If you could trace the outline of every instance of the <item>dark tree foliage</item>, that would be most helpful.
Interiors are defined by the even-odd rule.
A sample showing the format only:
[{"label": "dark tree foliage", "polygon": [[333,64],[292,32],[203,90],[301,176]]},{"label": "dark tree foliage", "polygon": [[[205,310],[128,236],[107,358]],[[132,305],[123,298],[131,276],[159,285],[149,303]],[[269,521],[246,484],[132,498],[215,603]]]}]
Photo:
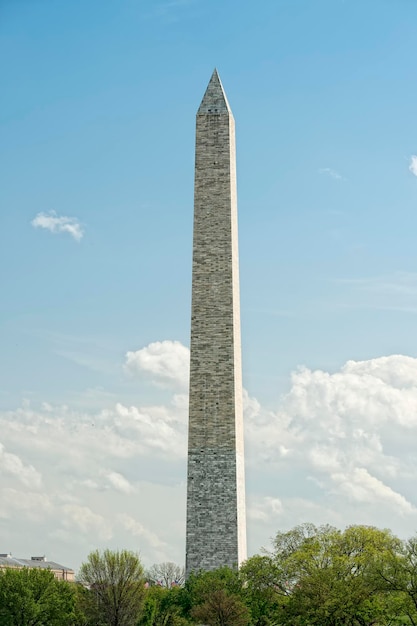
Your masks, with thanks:
[{"label": "dark tree foliage", "polygon": [[248,609],[239,597],[228,592],[224,589],[216,589],[206,595],[205,600],[192,609],[191,615],[197,622],[210,626],[247,626],[250,620]]},{"label": "dark tree foliage", "polygon": [[213,571],[191,574],[185,584],[184,594],[185,600],[185,616],[193,623],[202,623],[211,626],[246,626],[249,622],[250,616],[244,601],[242,591],[242,583],[238,572],[227,567],[223,567]]},{"label": "dark tree foliage", "polygon": [[146,590],[144,605],[141,617],[137,626],[185,626],[189,623],[182,614],[182,589],[177,587],[170,589],[159,586],[153,586]]}]

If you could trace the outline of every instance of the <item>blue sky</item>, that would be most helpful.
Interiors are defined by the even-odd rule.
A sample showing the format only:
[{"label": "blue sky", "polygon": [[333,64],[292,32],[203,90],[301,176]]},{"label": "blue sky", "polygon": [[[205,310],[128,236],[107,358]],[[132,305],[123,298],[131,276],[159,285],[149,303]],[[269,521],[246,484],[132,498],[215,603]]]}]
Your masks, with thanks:
[{"label": "blue sky", "polygon": [[[243,377],[247,395],[247,462],[249,551],[256,552],[278,530],[300,522],[373,523],[410,536],[417,524],[417,504],[412,487],[417,461],[409,442],[417,432],[417,333],[417,262],[415,238],[417,227],[417,135],[415,130],[417,5],[410,0],[266,0],[257,4],[227,0],[76,0],[69,2],[2,0],[0,7],[0,75],[3,95],[0,102],[0,271],[3,297],[0,312],[0,472],[5,485],[0,502],[0,530],[8,549],[21,558],[34,551],[76,567],[92,548],[111,545],[140,549],[145,561],[183,560],[185,494],[186,368],[190,323],[193,180],[195,114],[214,66],[218,68],[237,123],[237,146],[243,359]],[[44,514],[32,510],[42,499]],[[80,538],[74,547],[72,532],[75,527]],[[144,443],[129,447],[133,436]]]}]

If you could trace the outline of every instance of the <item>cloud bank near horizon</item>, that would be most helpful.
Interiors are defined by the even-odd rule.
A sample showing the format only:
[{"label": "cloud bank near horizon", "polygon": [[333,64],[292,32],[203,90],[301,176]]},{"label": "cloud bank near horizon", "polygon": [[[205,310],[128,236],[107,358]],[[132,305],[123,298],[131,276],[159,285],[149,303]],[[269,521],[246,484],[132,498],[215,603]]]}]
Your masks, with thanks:
[{"label": "cloud bank near horizon", "polygon": [[[187,414],[188,349],[179,342],[165,340],[126,354],[125,370],[130,374],[146,377],[151,383],[169,385],[172,391],[167,404],[129,406],[121,400],[110,409],[92,412],[45,404],[38,409],[26,404],[17,410],[0,413],[1,446],[0,451],[0,521],[6,529],[4,541],[17,555],[23,537],[44,537],[41,549],[67,555],[78,564],[93,548],[111,545],[139,549],[146,563],[168,560],[182,562],[184,546]],[[417,359],[402,355],[393,355],[362,361],[349,361],[335,373],[301,367],[291,375],[291,388],[272,412],[244,391],[246,458],[248,493],[249,545],[257,552],[275,532],[304,521],[331,523],[342,528],[351,522],[391,527],[395,533],[410,536],[415,530],[417,515],[414,485],[417,466],[414,439],[417,434]],[[74,551],[74,528],[77,536],[77,547]]]}]

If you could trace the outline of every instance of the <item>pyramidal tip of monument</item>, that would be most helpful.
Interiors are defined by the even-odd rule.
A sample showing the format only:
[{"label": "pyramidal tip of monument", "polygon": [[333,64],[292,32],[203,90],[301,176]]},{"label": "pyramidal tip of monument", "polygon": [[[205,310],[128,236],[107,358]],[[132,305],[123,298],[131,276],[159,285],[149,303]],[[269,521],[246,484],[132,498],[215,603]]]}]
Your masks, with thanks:
[{"label": "pyramidal tip of monument", "polygon": [[232,112],[229,104],[221,81],[216,67],[213,72],[198,110],[197,114],[222,114],[226,113],[231,114]]}]

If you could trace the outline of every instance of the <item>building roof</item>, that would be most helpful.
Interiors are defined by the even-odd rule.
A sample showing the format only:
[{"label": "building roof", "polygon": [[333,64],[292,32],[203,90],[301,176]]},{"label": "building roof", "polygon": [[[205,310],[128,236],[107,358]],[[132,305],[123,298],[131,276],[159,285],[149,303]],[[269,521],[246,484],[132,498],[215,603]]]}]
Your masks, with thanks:
[{"label": "building roof", "polygon": [[57,563],[53,561],[46,560],[46,557],[32,557],[29,559],[24,559],[13,557],[10,555],[6,555],[2,554],[0,557],[0,567],[4,566],[7,567],[23,567],[45,569],[58,570],[62,570],[72,572],[72,569]]}]

